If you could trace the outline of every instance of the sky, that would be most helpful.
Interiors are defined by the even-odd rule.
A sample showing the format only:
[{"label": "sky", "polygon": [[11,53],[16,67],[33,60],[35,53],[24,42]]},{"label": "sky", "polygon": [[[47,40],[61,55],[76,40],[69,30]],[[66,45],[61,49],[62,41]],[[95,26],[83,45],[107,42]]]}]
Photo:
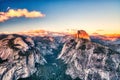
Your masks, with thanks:
[{"label": "sky", "polygon": [[76,30],[80,29],[85,30],[90,34],[94,33],[105,34],[119,34],[120,32],[120,0],[28,0],[0,0],[0,32],[19,32],[33,30],[45,29],[46,30],[53,31],[58,32],[56,31],[63,32],[69,30],[71,30],[76,29]]}]

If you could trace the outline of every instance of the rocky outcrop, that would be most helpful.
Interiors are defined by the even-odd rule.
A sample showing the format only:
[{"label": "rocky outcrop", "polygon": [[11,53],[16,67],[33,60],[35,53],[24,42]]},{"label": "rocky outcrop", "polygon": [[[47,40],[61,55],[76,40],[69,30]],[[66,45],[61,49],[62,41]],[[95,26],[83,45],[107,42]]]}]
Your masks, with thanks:
[{"label": "rocky outcrop", "polygon": [[46,61],[42,56],[40,53],[39,48],[38,50],[36,46],[35,48],[35,44],[33,40],[29,37],[17,35],[13,34],[14,35],[2,35],[4,36],[0,35],[3,37],[0,37],[0,80],[16,80],[20,78],[24,78],[28,77],[34,73],[36,72],[36,66],[35,64],[37,63],[42,65],[47,62]]},{"label": "rocky outcrop", "polygon": [[74,79],[89,80],[120,80],[120,53],[118,53],[114,51],[113,51],[107,47],[101,45],[96,43],[94,43],[86,39],[81,39],[82,38],[78,39],[72,39],[66,42],[64,45],[60,55],[59,54],[58,59],[64,60],[63,61],[67,66],[66,74],[71,76]]},{"label": "rocky outcrop", "polygon": [[87,32],[83,30],[78,30],[77,34],[77,38],[81,38],[85,39],[90,40],[90,38]]}]

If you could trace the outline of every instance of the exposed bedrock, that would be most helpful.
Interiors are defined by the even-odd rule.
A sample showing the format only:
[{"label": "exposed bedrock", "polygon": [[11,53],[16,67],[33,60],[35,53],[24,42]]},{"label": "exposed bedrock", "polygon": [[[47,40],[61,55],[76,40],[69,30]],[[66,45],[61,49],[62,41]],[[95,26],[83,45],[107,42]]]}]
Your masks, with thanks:
[{"label": "exposed bedrock", "polygon": [[31,75],[36,72],[36,68],[35,64],[37,63],[38,64],[44,65],[42,64],[46,63],[46,61],[40,53],[39,49],[36,48],[38,47],[35,47],[34,41],[29,37],[17,35],[3,35],[0,39],[0,80],[16,80],[20,78],[25,78],[30,76]]}]

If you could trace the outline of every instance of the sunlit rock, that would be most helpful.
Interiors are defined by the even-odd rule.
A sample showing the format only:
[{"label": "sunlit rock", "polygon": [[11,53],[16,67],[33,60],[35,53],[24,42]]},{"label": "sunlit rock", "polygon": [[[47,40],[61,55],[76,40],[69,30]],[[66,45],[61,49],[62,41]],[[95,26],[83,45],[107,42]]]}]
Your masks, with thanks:
[{"label": "sunlit rock", "polygon": [[96,43],[94,43],[85,39],[81,38],[77,39],[76,41],[76,39],[72,39],[66,42],[63,47],[61,53],[58,57],[58,59],[64,60],[62,61],[67,65],[66,74],[71,76],[73,79],[88,80],[119,80],[120,78],[120,53],[118,53],[110,49],[109,48]]},{"label": "sunlit rock", "polygon": [[87,32],[83,30],[78,30],[77,33],[77,38],[80,38],[90,40],[90,38]]},{"label": "sunlit rock", "polygon": [[0,80],[16,80],[20,78],[24,78],[28,77],[37,71],[36,70],[35,64],[37,63],[42,65],[47,62],[46,61],[40,53],[39,49],[36,46],[35,48],[34,41],[29,37],[28,37],[17,35],[9,35],[4,38],[0,40]]}]

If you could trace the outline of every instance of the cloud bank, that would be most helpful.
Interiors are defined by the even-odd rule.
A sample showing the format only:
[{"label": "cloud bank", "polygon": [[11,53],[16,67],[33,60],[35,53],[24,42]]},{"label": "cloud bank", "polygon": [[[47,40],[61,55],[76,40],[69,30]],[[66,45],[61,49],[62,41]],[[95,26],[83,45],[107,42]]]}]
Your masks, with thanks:
[{"label": "cloud bank", "polygon": [[98,32],[105,31],[102,29],[97,29],[99,30],[95,30]]},{"label": "cloud bank", "polygon": [[20,18],[19,17],[31,18],[35,18],[39,17],[40,18],[45,17],[45,14],[40,13],[42,12],[34,11],[29,11],[26,9],[19,9],[15,10],[13,9],[9,9],[8,12],[0,12],[0,22],[3,22],[12,18],[16,17]]}]

